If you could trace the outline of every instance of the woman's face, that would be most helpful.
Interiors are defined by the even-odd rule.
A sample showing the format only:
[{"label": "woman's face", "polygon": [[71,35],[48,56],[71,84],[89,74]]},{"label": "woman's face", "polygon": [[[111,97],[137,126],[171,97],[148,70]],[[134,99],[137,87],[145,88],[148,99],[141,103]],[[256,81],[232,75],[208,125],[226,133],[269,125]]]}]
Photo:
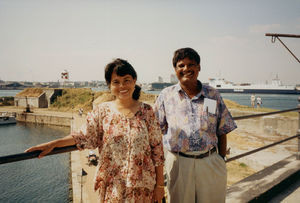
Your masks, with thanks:
[{"label": "woman's face", "polygon": [[136,82],[136,80],[135,78],[134,80],[132,76],[128,74],[124,76],[119,76],[114,72],[113,72],[111,77],[111,81],[110,85],[111,93],[118,99],[123,100],[132,99],[132,95],[134,91]]}]

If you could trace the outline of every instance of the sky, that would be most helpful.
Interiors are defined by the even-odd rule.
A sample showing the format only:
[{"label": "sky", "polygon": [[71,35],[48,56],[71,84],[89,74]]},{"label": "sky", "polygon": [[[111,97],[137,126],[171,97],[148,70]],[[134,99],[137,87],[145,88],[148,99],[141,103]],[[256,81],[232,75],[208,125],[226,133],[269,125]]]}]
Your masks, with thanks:
[{"label": "sky", "polygon": [[[158,81],[158,76],[162,77],[166,83],[170,81],[170,74],[174,73],[172,58],[175,50],[185,47],[190,47],[196,50],[201,58],[201,71],[198,78],[205,83],[210,78],[221,77],[234,82],[264,83],[278,76],[284,84],[300,84],[300,65],[277,39],[273,44],[270,37],[265,36],[265,33],[296,34],[300,36],[300,0],[210,0],[135,0],[4,0],[0,0],[0,79],[7,81],[58,81],[63,70],[69,71],[71,81],[79,81],[104,80],[104,66],[116,58],[122,58],[128,60],[136,70],[138,75],[138,81],[142,83]],[[300,60],[300,38],[282,38],[280,38]]]}]

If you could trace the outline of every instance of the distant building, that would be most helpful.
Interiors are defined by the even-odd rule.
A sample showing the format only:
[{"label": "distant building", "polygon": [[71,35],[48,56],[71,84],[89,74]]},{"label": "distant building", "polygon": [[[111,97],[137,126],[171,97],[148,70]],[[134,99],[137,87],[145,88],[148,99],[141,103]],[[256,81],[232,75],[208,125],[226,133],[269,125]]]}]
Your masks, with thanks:
[{"label": "distant building", "polygon": [[58,81],[56,82],[49,82],[48,87],[51,88],[56,88],[60,87],[60,85]]},{"label": "distant building", "polygon": [[163,83],[163,78],[160,76],[158,76],[158,81],[159,83]]},{"label": "distant building", "polygon": [[171,74],[170,77],[170,83],[174,84],[178,82],[177,76],[175,74]]}]

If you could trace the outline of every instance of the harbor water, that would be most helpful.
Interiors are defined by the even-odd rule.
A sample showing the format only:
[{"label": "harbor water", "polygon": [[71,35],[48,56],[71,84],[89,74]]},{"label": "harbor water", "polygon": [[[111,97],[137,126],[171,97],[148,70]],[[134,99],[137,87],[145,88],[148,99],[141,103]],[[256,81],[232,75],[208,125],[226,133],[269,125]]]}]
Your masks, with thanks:
[{"label": "harbor water", "polygon": [[21,91],[23,90],[0,90],[0,97],[13,96],[14,96]]},{"label": "harbor water", "polygon": [[[257,94],[254,96],[259,97],[257,96],[261,97],[262,101],[262,107],[268,108],[276,110],[283,110],[288,109],[297,108],[298,102],[298,97],[300,97],[300,95],[278,94]],[[250,100],[251,94],[235,93],[221,93],[221,95],[223,99],[227,99],[235,102],[241,105],[250,106],[251,106],[251,102]],[[159,91],[145,91],[148,93],[157,95],[161,92]]]},{"label": "harbor water", "polygon": [[[63,154],[48,156],[41,159],[34,159],[4,164],[0,165],[0,178],[1,182],[0,189],[0,202],[69,202],[69,174],[70,170],[69,163],[69,153],[65,153]],[[69,128],[63,127],[56,127],[20,123],[9,125],[0,125],[0,156],[4,156],[14,154],[23,153],[25,149],[35,145],[65,136],[70,132]]]},{"label": "harbor water", "polygon": [[[255,94],[256,98],[259,96],[262,100],[262,107],[279,110],[283,110],[288,109],[297,108],[298,102],[298,98],[300,95],[279,94],[278,94]],[[220,93],[223,98],[231,100],[236,102],[239,104],[247,106],[251,106],[251,104],[250,100],[251,94],[228,93],[227,93]]]}]

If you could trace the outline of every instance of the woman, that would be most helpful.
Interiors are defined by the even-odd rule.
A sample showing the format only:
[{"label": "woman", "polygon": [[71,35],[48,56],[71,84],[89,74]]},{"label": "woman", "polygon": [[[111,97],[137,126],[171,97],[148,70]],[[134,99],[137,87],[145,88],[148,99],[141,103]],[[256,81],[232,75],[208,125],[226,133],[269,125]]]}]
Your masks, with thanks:
[{"label": "woman", "polygon": [[42,150],[39,156],[41,158],[56,147],[70,146],[76,144],[80,150],[87,148],[98,148],[99,152],[99,160],[94,189],[99,192],[100,202],[145,202],[160,201],[164,196],[163,163],[164,159],[163,154],[162,139],[161,130],[150,105],[138,101],[141,88],[136,85],[137,76],[135,71],[131,65],[126,61],[121,59],[117,59],[107,65],[105,69],[105,79],[112,93],[115,97],[114,101],[102,103],[87,116],[86,123],[79,132],[74,132],[64,138],[45,143],[28,149],[27,152]]}]

